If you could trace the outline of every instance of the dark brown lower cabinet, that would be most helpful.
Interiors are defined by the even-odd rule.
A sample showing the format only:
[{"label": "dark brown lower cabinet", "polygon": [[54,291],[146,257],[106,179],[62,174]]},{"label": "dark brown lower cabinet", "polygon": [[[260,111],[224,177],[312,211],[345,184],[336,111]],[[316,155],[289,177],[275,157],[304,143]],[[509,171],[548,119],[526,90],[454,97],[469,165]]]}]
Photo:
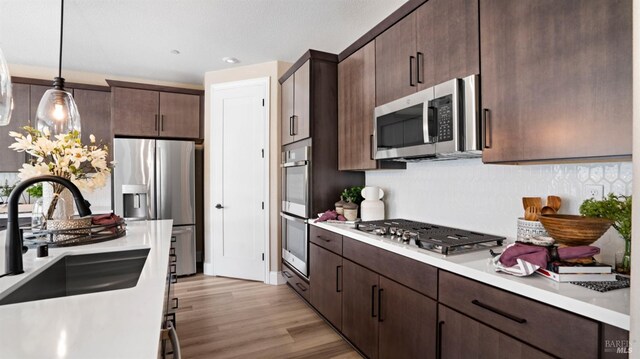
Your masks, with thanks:
[{"label": "dark brown lower cabinet", "polygon": [[342,333],[369,358],[435,358],[437,304],[434,300],[348,260],[343,259],[343,310]]},{"label": "dark brown lower cabinet", "polygon": [[380,358],[435,358],[437,302],[387,278],[380,276],[379,283],[380,287],[379,302],[380,311],[379,318],[379,344],[378,349]]},{"label": "dark brown lower cabinet", "polygon": [[378,274],[348,260],[343,258],[343,306],[342,333],[364,354],[371,359],[378,358],[378,302],[379,276]]},{"label": "dark brown lower cabinet", "polygon": [[439,332],[437,349],[439,353],[438,357],[444,359],[453,358],[460,359],[483,358],[528,359],[553,358],[541,351],[455,311],[439,304],[438,309],[439,318],[438,323]]},{"label": "dark brown lower cabinet", "polygon": [[342,257],[312,243],[310,245],[310,278],[313,288],[310,292],[310,303],[332,324],[340,330],[342,322],[342,282],[341,277],[342,273]]}]

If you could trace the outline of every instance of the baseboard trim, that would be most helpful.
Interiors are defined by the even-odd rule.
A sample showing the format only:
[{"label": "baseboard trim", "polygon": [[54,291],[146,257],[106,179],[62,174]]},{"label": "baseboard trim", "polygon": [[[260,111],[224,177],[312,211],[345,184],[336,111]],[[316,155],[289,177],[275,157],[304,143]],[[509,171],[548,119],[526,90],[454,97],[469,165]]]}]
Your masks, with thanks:
[{"label": "baseboard trim", "polygon": [[213,277],[214,273],[213,263],[204,262],[203,265],[203,271],[205,275],[209,275]]},{"label": "baseboard trim", "polygon": [[269,274],[269,283],[267,284],[276,285],[281,285],[286,284],[286,281],[283,276],[281,271],[271,271]]}]

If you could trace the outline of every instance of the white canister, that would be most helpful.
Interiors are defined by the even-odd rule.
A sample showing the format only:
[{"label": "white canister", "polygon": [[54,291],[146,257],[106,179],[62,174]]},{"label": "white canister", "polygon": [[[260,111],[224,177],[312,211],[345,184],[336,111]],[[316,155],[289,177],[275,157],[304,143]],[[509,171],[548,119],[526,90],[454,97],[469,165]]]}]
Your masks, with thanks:
[{"label": "white canister", "polygon": [[361,212],[361,218],[363,221],[382,220],[385,218],[385,207],[384,203],[381,199],[383,198],[384,194],[383,190],[378,187],[373,186],[369,187],[362,188],[361,194],[364,199],[360,204]]}]

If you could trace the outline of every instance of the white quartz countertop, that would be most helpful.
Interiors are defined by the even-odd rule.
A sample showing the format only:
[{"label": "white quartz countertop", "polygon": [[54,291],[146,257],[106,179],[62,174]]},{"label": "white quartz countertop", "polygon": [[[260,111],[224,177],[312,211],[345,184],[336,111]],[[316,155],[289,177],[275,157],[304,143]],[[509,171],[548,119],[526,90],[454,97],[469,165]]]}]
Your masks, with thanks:
[{"label": "white quartz countertop", "polygon": [[[172,225],[172,220],[127,223],[127,236],[115,240],[89,245],[61,248],[50,248],[49,257],[37,259],[35,250],[29,250],[24,256],[24,275],[0,277],[0,293],[10,290],[39,272],[62,256],[68,254],[79,254],[151,248],[137,284],[132,288],[13,304],[0,306],[0,358],[156,358],[158,352]],[[0,233],[0,268],[4,269],[4,245],[5,231]]]},{"label": "white quartz countertop", "polygon": [[491,256],[488,250],[456,255],[447,257],[405,244],[396,242],[356,230],[353,225],[330,223],[314,223],[310,220],[311,224],[377,247],[393,252],[442,269],[537,301],[602,322],[627,330],[630,328],[630,292],[629,288],[602,293],[569,283],[559,283],[537,275],[526,277],[517,277],[504,273],[495,271],[491,263]]}]

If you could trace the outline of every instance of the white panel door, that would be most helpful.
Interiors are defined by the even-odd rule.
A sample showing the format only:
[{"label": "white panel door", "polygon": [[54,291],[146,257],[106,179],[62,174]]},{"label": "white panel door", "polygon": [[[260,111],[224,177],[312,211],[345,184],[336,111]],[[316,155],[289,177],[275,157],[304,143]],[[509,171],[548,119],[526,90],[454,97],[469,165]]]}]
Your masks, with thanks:
[{"label": "white panel door", "polygon": [[263,156],[267,123],[267,113],[264,104],[268,83],[262,84],[249,82],[244,85],[233,87],[214,88],[212,100],[212,143],[213,149],[211,185],[212,203],[207,203],[212,214],[213,234],[213,275],[263,281],[266,279],[264,258],[266,233],[264,204],[265,198],[265,184],[267,173]]}]

